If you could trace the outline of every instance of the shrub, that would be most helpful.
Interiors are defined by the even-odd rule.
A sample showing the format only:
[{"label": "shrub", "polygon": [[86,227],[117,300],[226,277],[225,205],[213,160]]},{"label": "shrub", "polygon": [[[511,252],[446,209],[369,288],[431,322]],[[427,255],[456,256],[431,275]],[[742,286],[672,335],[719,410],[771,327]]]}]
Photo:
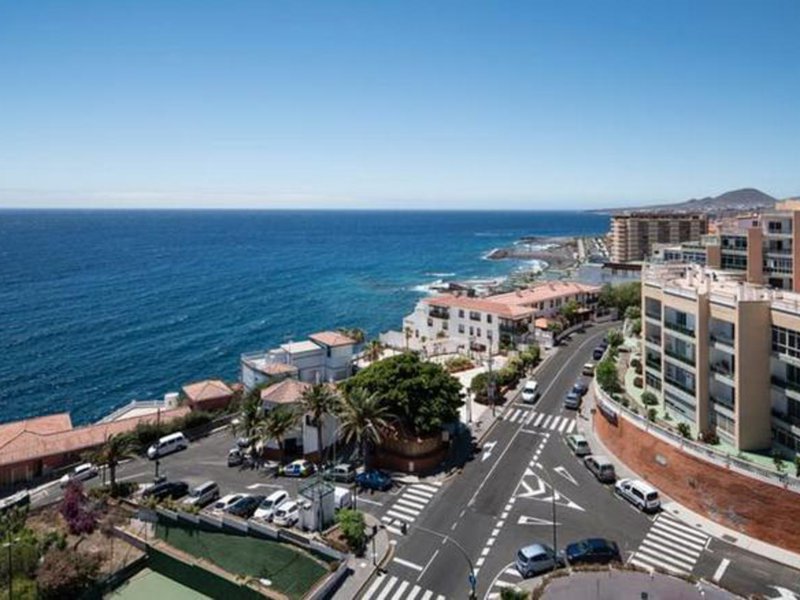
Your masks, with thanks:
[{"label": "shrub", "polygon": [[599,384],[603,390],[610,394],[619,392],[621,388],[618,381],[616,366],[614,360],[609,357],[607,357],[600,362],[597,366],[595,376]]},{"label": "shrub", "polygon": [[657,412],[655,408],[649,408],[647,412],[647,417],[650,422],[655,422],[657,416]]},{"label": "shrub", "polygon": [[540,350],[539,346],[534,345],[520,353],[519,357],[522,362],[524,371],[529,370],[536,366],[540,360]]},{"label": "shrub", "polygon": [[677,426],[677,429],[680,435],[688,440],[691,436],[691,430],[688,424],[684,422],[680,422]]},{"label": "shrub", "polygon": [[713,445],[719,444],[719,438],[715,431],[709,430],[710,431],[701,432],[699,436],[699,440],[703,442],[708,444]]},{"label": "shrub", "polygon": [[615,329],[611,329],[606,335],[608,343],[611,348],[617,348],[623,344],[624,340],[623,336],[620,330]]},{"label": "shrub", "polygon": [[794,460],[795,474],[796,477],[800,477],[800,455],[796,456],[795,456]]},{"label": "shrub", "polygon": [[354,509],[342,509],[337,514],[336,518],[342,534],[351,550],[359,554],[363,553],[366,543],[366,527],[363,513]]},{"label": "shrub", "polygon": [[119,498],[128,498],[138,489],[138,484],[132,481],[118,482],[116,488],[116,493],[112,495],[110,484],[103,485],[98,487],[91,488],[88,492],[89,499],[104,500],[110,497]]},{"label": "shrub", "polygon": [[636,357],[635,357],[631,359],[630,364],[632,367],[636,368],[641,367],[641,362],[640,358]]},{"label": "shrub", "polygon": [[45,556],[38,569],[37,576],[40,598],[44,599],[79,598],[89,590],[97,580],[103,557],[78,550],[69,550],[51,549]]},{"label": "shrub", "polygon": [[783,473],[785,467],[783,458],[780,452],[773,449],[772,456],[776,471],[779,473]]},{"label": "shrub", "polygon": [[658,400],[655,394],[649,391],[645,391],[641,396],[641,400],[644,405],[649,406],[654,406],[658,404]]},{"label": "shrub", "polygon": [[59,510],[61,515],[65,519],[69,532],[74,535],[78,535],[89,534],[93,532],[97,523],[96,513],[87,506],[88,500],[83,491],[82,485],[76,481],[70,481],[66,488]]},{"label": "shrub", "polygon": [[634,387],[638,388],[642,388],[643,386],[643,380],[641,376],[636,376],[633,381],[633,383]]},{"label": "shrub", "polygon": [[642,322],[640,318],[637,318],[631,321],[631,334],[636,337],[638,337],[641,335],[642,327]]},{"label": "shrub", "polygon": [[473,368],[474,364],[469,358],[462,356],[456,356],[449,359],[445,362],[445,366],[446,370],[450,373],[454,373],[466,370]]}]

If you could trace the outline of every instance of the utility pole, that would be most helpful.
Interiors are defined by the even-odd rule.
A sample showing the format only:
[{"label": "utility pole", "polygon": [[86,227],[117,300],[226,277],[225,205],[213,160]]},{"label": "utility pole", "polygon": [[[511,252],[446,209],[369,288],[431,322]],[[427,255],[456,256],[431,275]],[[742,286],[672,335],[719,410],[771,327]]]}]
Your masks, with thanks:
[{"label": "utility pole", "polygon": [[493,359],[491,351],[491,346],[489,346],[487,363],[488,369],[487,394],[488,398],[492,411],[492,415],[495,416],[494,385],[492,368],[493,364]]},{"label": "utility pole", "polygon": [[408,525],[406,529],[413,527],[413,528],[438,537],[454,545],[454,546],[462,555],[468,564],[469,570],[468,582],[470,586],[470,600],[474,600],[476,597],[476,593],[477,579],[472,561],[464,548],[454,539],[448,535],[417,525]]},{"label": "utility pole", "polygon": [[556,491],[553,483],[551,474],[539,463],[536,464],[545,475],[550,485],[552,494],[551,498],[552,502],[552,514],[553,536],[553,550],[558,556],[557,535],[557,528],[556,515],[557,517]]}]

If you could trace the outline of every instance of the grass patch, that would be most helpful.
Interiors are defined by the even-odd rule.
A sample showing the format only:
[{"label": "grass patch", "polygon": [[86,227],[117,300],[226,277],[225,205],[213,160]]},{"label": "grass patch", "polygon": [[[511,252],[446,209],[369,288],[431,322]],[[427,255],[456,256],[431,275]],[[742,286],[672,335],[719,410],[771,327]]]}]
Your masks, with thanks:
[{"label": "grass patch", "polygon": [[199,528],[188,524],[159,522],[156,527],[156,536],[171,546],[188,554],[209,560],[229,573],[242,576],[270,580],[273,588],[292,598],[300,598],[321,578],[329,572],[325,566],[302,551],[290,545],[260,538],[215,530]]}]

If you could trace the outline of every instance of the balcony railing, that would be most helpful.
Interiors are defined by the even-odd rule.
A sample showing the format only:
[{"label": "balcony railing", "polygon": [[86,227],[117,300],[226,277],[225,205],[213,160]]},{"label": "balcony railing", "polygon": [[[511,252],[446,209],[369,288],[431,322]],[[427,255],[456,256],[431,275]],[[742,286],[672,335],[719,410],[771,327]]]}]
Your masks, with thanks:
[{"label": "balcony railing", "polygon": [[430,317],[442,319],[450,319],[450,314],[448,310],[435,309],[431,309],[429,313]]},{"label": "balcony railing", "polygon": [[717,332],[710,332],[710,338],[712,342],[718,343],[733,347],[734,346],[734,342],[733,338],[721,333]]},{"label": "balcony railing", "polygon": [[499,326],[499,330],[501,334],[518,335],[523,335],[530,332],[526,323],[505,323],[501,322]]},{"label": "balcony railing", "polygon": [[772,416],[786,423],[796,427],[800,427],[800,416],[796,416],[785,413],[775,410],[772,411]]},{"label": "balcony railing", "polygon": [[732,411],[735,410],[735,401],[732,399],[724,399],[714,395],[710,395],[710,400],[727,408]]},{"label": "balcony railing", "polygon": [[658,336],[647,335],[649,336],[645,336],[645,339],[649,342],[656,345],[660,346],[661,344],[661,338]]},{"label": "balcony railing", "polygon": [[645,315],[646,313],[646,316],[655,320],[661,320],[661,315],[659,311],[654,311],[646,310]]},{"label": "balcony railing", "polygon": [[771,383],[774,385],[783,389],[788,389],[792,391],[800,393],[800,383],[793,382],[774,375],[771,378]]},{"label": "balcony railing", "polygon": [[675,322],[665,321],[664,326],[669,329],[683,334],[692,337],[696,336],[694,330],[683,325]]},{"label": "balcony railing", "polygon": [[682,383],[670,378],[666,377],[664,378],[664,382],[694,397],[696,391],[691,387],[683,383]]},{"label": "balcony railing", "polygon": [[662,366],[660,360],[652,357],[647,356],[646,361],[646,365],[659,371],[661,371]]},{"label": "balcony railing", "polygon": [[710,365],[710,369],[712,372],[720,374],[727,377],[733,377],[733,369],[731,365],[725,362],[717,362]]},{"label": "balcony railing", "polygon": [[665,348],[664,351],[665,354],[670,357],[678,360],[683,363],[693,367],[695,366],[695,361],[693,357],[691,358],[680,354],[668,348]]}]

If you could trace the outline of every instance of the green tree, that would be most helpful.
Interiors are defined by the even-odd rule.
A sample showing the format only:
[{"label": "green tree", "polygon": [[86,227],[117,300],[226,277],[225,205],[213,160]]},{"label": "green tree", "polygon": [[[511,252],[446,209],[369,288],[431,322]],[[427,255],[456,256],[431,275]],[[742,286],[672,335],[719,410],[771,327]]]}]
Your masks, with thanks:
[{"label": "green tree", "polygon": [[531,597],[531,593],[514,587],[505,587],[501,589],[500,596],[500,600],[529,600]]},{"label": "green tree", "polygon": [[570,325],[574,324],[576,320],[580,306],[576,300],[570,300],[561,307],[559,311],[560,314],[567,322]]},{"label": "green tree", "polygon": [[620,316],[625,315],[627,309],[632,306],[640,307],[641,301],[641,283],[637,281],[611,286],[609,283],[604,285],[599,295],[598,303],[601,307],[609,309],[616,308]]},{"label": "green tree", "polygon": [[658,400],[655,394],[649,391],[644,391],[641,396],[642,403],[648,406],[653,406],[658,404]]},{"label": "green tree", "polygon": [[366,526],[363,513],[354,509],[342,509],[337,513],[336,518],[342,534],[351,550],[358,555],[362,555],[366,544]]},{"label": "green tree", "polygon": [[621,389],[619,384],[617,371],[615,362],[611,358],[607,358],[601,361],[596,367],[595,376],[599,384],[603,390],[610,394],[619,392]]},{"label": "green tree", "polygon": [[633,336],[638,337],[641,335],[642,329],[642,323],[641,318],[636,318],[631,321],[631,332]]},{"label": "green tree", "polygon": [[312,424],[316,428],[318,459],[318,467],[322,467],[324,451],[323,444],[323,430],[325,417],[332,414],[336,411],[338,404],[338,398],[331,387],[326,384],[315,384],[304,392],[301,397],[301,408],[303,412],[310,415]]},{"label": "green tree", "polygon": [[231,424],[231,431],[233,435],[250,440],[257,436],[257,430],[264,416],[263,407],[263,403],[261,399],[261,388],[255,388],[246,395],[241,405],[241,409],[237,417]]},{"label": "green tree", "polygon": [[364,342],[366,338],[366,335],[363,329],[357,328],[339,328],[338,332],[354,340],[356,344],[360,344]]},{"label": "green tree", "polygon": [[375,339],[376,340],[372,340],[368,343],[364,354],[369,362],[374,362],[379,360],[384,348],[383,344],[379,340]]},{"label": "green tree", "polygon": [[340,401],[338,416],[341,435],[345,442],[357,444],[362,459],[366,466],[368,456],[367,449],[369,445],[378,445],[381,441],[382,432],[389,429],[391,417],[387,407],[381,405],[379,398],[373,394],[369,394],[362,388],[357,387],[346,391]]},{"label": "green tree", "polygon": [[631,305],[626,308],[624,313],[624,317],[629,320],[638,319],[641,317],[641,309],[640,305]]},{"label": "green tree", "polygon": [[382,405],[406,427],[417,435],[425,435],[437,432],[446,424],[458,420],[459,410],[463,403],[460,382],[453,377],[440,365],[423,361],[414,353],[404,353],[372,364],[360,371],[341,385],[346,394],[360,387],[369,395],[374,395],[379,398]]},{"label": "green tree", "polygon": [[105,442],[96,455],[96,461],[107,466],[109,475],[110,491],[113,497],[117,497],[117,485],[116,474],[118,465],[124,460],[134,457],[140,449],[139,442],[134,436],[127,432],[122,432],[107,437]]},{"label": "green tree", "polygon": [[623,335],[621,331],[617,329],[612,329],[607,332],[606,337],[611,348],[615,349],[622,345],[624,341]]},{"label": "green tree", "polygon": [[783,458],[779,451],[775,450],[772,454],[773,461],[776,471],[780,474],[784,472],[785,466]]},{"label": "green tree", "polygon": [[300,416],[291,406],[280,405],[266,413],[259,421],[256,427],[255,432],[256,437],[265,445],[270,441],[276,441],[281,454],[281,461],[284,461],[284,446],[285,438],[297,427]]}]

